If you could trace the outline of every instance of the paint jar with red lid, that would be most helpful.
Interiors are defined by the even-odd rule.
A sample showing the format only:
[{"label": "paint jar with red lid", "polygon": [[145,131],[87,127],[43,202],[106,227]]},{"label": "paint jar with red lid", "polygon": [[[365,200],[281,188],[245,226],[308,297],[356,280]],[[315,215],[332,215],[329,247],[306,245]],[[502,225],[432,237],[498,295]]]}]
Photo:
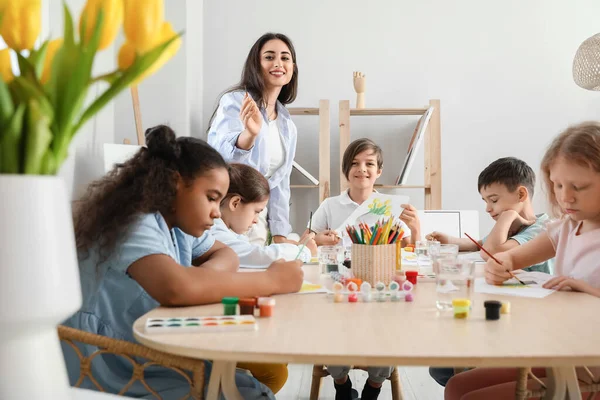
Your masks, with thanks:
[{"label": "paint jar with red lid", "polygon": [[418,271],[407,271],[405,272],[406,280],[408,281],[415,285],[417,284],[417,281]]}]

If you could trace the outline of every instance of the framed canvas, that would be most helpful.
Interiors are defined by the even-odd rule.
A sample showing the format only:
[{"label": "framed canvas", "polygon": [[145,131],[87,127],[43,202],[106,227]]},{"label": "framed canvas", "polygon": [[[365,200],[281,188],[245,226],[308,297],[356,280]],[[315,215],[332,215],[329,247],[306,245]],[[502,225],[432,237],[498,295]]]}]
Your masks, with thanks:
[{"label": "framed canvas", "polygon": [[434,109],[433,107],[429,107],[427,110],[419,120],[413,133],[402,168],[396,182],[396,185],[401,185],[406,184],[407,180],[419,147],[423,139],[424,133],[426,130]]}]

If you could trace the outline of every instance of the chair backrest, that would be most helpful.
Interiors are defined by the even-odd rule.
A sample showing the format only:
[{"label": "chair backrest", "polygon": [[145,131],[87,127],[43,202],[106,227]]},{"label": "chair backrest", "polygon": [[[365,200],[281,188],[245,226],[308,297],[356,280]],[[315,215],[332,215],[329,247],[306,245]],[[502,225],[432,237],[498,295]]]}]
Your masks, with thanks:
[{"label": "chair backrest", "polygon": [[465,232],[474,238],[479,240],[479,216],[478,211],[474,210],[419,210],[419,216],[421,224],[421,233],[423,238],[428,234],[434,231],[443,232],[453,236],[466,238]]}]

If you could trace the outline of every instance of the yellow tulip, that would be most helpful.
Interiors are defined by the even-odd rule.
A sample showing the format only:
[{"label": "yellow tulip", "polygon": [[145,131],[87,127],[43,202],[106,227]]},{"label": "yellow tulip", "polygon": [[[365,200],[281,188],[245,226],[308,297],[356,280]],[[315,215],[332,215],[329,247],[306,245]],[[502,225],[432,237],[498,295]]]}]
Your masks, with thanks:
[{"label": "yellow tulip", "polygon": [[43,70],[41,78],[41,83],[44,84],[49,80],[51,71],[52,62],[57,50],[62,46],[63,40],[61,39],[54,39],[48,43],[44,64]]},{"label": "yellow tulip", "polygon": [[138,54],[143,54],[152,48],[156,42],[155,40],[160,31],[164,21],[164,9],[163,0],[124,0],[124,9],[125,13],[124,18],[124,30],[127,41],[133,44]]},{"label": "yellow tulip", "polygon": [[2,24],[0,28],[0,34],[8,46],[16,51],[29,50],[33,48],[41,29],[41,0],[11,0],[13,1],[4,2]]},{"label": "yellow tulip", "polygon": [[99,50],[103,50],[113,42],[123,21],[124,15],[123,0],[88,0],[80,17],[80,26],[85,21],[86,25],[86,29],[83,40],[85,42],[89,41],[94,31],[99,12],[102,8],[103,12],[103,22],[100,35]]},{"label": "yellow tulip", "polygon": [[121,47],[118,54],[118,65],[119,69],[124,70],[128,68],[132,65],[136,58],[136,54],[134,45],[129,42],[125,42]]},{"label": "yellow tulip", "polygon": [[[159,69],[170,59],[177,53],[181,45],[181,38],[177,37],[163,52],[159,58],[141,75],[136,79],[133,85],[137,85],[143,80],[154,73]],[[136,53],[134,44],[127,42],[122,45],[118,54],[118,63],[119,69],[124,70],[130,67],[133,63],[137,55]],[[151,49],[156,47],[177,36],[170,23],[164,22],[159,34],[155,37],[155,41],[151,44]]]},{"label": "yellow tulip", "polygon": [[[142,74],[138,81],[138,82],[146,78],[154,73],[159,69],[170,59],[177,53],[181,45],[181,38],[177,37],[163,52],[159,58]],[[159,35],[156,41],[152,47],[155,47],[171,39],[177,35],[174,31],[170,23],[164,22]]]},{"label": "yellow tulip", "polygon": [[10,49],[6,49],[0,50],[0,76],[4,82],[9,83],[14,77],[11,65],[10,53]]}]

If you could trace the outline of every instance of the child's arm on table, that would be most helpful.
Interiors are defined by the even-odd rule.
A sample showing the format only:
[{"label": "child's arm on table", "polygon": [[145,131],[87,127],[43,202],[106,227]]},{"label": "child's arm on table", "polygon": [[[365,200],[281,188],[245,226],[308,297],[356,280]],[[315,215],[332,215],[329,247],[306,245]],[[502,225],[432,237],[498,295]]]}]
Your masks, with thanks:
[{"label": "child's arm on table", "polygon": [[221,271],[234,272],[238,270],[239,266],[239,259],[237,255],[230,247],[219,241],[215,241],[214,245],[205,253],[193,260],[192,263],[195,266],[201,266],[204,268],[209,268]]},{"label": "child's arm on table", "polygon": [[522,245],[516,247],[506,252],[494,254],[494,256],[501,264],[496,263],[492,258],[488,259],[485,268],[485,278],[487,283],[492,284],[499,284],[511,278],[510,274],[505,271],[507,270],[512,271],[520,269],[543,262],[555,256],[555,250],[549,237],[546,232],[542,232],[532,240]]},{"label": "child's arm on table", "polygon": [[[478,251],[479,249],[470,239],[466,238],[457,238],[441,232],[434,231],[433,233],[427,234],[425,238],[428,240],[434,240],[438,241],[442,244],[455,244],[459,246],[459,251]],[[480,239],[477,243],[481,244]]]},{"label": "child's arm on table", "polygon": [[[528,226],[533,224],[535,220],[530,221],[526,220],[513,210],[507,210],[502,213],[496,222],[485,242],[485,248],[489,253],[494,254],[507,251],[520,245],[516,240],[510,239],[509,237],[514,235],[523,225]],[[486,262],[489,257],[485,252],[480,251],[481,256]]]},{"label": "child's arm on table", "polygon": [[130,276],[135,280],[156,300],[163,306],[184,306],[215,303],[220,301],[224,297],[242,297],[267,296],[275,294],[297,292],[301,287],[303,279],[302,263],[298,260],[286,262],[281,260],[272,263],[268,270],[263,272],[243,273],[224,271],[211,268],[202,268],[184,267],[175,262],[171,257],[163,254],[154,254],[141,258],[130,265],[127,271]]}]

